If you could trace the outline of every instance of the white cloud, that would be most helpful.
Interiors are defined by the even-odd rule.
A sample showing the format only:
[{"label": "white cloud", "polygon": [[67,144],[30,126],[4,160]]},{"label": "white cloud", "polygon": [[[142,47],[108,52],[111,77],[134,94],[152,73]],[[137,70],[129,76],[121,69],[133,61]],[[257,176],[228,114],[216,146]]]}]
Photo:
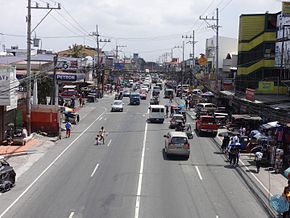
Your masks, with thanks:
[{"label": "white cloud", "polygon": [[[196,54],[203,52],[205,44],[203,39],[213,36],[214,32],[205,28],[205,23],[199,20],[199,16],[204,15],[214,16],[215,8],[220,7],[220,13],[221,35],[232,37],[237,37],[239,17],[242,13],[246,14],[253,13],[278,12],[281,8],[281,4],[279,0],[218,0],[214,1],[210,0],[197,1],[189,0],[108,0],[103,1],[81,0],[59,0],[63,7],[59,12],[53,11],[37,29],[37,34],[41,36],[65,36],[78,34],[83,35],[85,31],[79,30],[83,28],[89,32],[94,31],[97,23],[99,25],[100,33],[106,36],[110,36],[114,42],[116,36],[127,38],[143,38],[149,37],[147,40],[143,39],[119,39],[118,43],[122,43],[128,46],[123,50],[129,54],[129,52],[139,52],[147,59],[155,60],[166,51],[170,53],[170,48],[176,45],[180,45],[181,41],[181,35],[186,33],[191,34],[193,27],[196,31]],[[26,25],[25,18],[27,11],[27,1],[19,0],[5,1],[7,0],[0,0],[1,10],[0,16],[1,24],[0,32],[14,34],[26,35]],[[47,48],[52,48],[57,50],[66,48],[73,43],[83,43],[85,39],[85,42],[94,47],[95,43],[87,38],[79,38],[69,39],[43,39],[43,45]],[[26,42],[25,38],[1,36],[0,41],[8,46],[17,44],[24,47]],[[37,11],[33,10],[32,16],[33,26],[45,15],[46,11]],[[79,25],[71,20],[69,16],[64,9],[68,10],[82,27],[74,28]],[[109,50],[115,48],[115,43],[109,43],[105,48]],[[64,18],[70,19],[74,26],[64,20]],[[187,56],[191,47],[186,46]],[[63,24],[59,24],[53,17],[59,20]],[[161,50],[157,52],[148,52],[154,50]],[[175,53],[180,55],[178,49]],[[168,50],[162,50],[164,48],[169,48]],[[74,32],[69,31],[68,28]]]}]

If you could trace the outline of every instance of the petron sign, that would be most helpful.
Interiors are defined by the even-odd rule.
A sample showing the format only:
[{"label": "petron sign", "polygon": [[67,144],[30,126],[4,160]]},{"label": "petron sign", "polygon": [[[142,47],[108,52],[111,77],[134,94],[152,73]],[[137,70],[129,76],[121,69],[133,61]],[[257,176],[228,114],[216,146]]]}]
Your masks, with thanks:
[{"label": "petron sign", "polygon": [[71,74],[56,74],[56,80],[59,81],[76,81],[77,79],[77,75]]}]

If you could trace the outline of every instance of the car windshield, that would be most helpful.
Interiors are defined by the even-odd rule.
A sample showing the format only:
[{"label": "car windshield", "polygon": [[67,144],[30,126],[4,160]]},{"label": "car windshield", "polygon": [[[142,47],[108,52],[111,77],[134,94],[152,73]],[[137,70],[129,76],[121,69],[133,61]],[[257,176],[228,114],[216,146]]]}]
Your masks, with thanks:
[{"label": "car windshield", "polygon": [[112,104],[117,105],[121,105],[123,103],[121,102],[117,101],[119,102],[115,102]]},{"label": "car windshield", "polygon": [[213,118],[207,117],[203,117],[202,120],[203,123],[215,123],[215,119]]},{"label": "car windshield", "polygon": [[187,138],[185,137],[174,137],[171,139],[171,143],[174,144],[182,144],[187,143]]}]

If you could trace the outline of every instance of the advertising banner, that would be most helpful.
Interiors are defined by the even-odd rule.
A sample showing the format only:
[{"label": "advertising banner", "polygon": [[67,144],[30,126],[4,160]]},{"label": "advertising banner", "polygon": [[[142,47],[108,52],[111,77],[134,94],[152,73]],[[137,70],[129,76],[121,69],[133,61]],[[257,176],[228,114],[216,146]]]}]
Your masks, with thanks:
[{"label": "advertising banner", "polygon": [[[277,67],[290,66],[290,42],[288,39],[290,36],[290,17],[284,17],[284,16],[280,14],[278,15],[277,16],[277,25],[278,29],[277,34],[277,41],[275,47],[275,64]],[[282,50],[283,50],[283,54],[282,55]],[[283,60],[282,62],[282,58],[283,56]],[[284,37],[283,35],[284,33]]]},{"label": "advertising banner", "polygon": [[272,92],[274,91],[274,82],[272,81],[260,81],[259,84],[259,90],[263,91]]},{"label": "advertising banner", "polygon": [[282,2],[282,12],[283,16],[290,16],[290,2],[284,2],[286,1]]},{"label": "advertising banner", "polygon": [[18,90],[19,82],[16,78],[16,71],[15,67],[7,66],[0,66],[0,106],[10,106],[10,109],[13,108],[17,107],[17,99],[14,99],[18,97],[17,96],[16,90]]}]

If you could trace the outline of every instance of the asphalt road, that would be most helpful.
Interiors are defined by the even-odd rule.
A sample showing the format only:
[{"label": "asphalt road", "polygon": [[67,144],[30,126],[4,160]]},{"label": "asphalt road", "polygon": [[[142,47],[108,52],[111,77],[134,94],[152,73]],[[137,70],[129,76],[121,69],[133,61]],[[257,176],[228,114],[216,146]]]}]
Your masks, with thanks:
[{"label": "asphalt road", "polygon": [[[257,198],[256,193],[252,193],[235,169],[229,168],[222,155],[218,154],[218,150],[211,138],[194,136],[194,139],[190,141],[191,147],[191,155],[189,161],[175,158],[168,160],[163,154],[164,140],[163,135],[169,131],[168,118],[164,124],[146,124],[147,111],[149,102],[149,98],[138,106],[130,106],[126,104],[124,112],[110,112],[110,105],[113,98],[107,98],[96,104],[96,108],[85,117],[77,127],[73,130],[71,138],[62,140],[51,150],[18,179],[16,187],[1,196],[0,217],[31,218],[143,218],[191,218],[229,218],[270,217]],[[105,145],[95,145],[95,134],[103,125],[109,133],[106,139]],[[128,103],[128,98],[124,98],[125,103]]]}]

